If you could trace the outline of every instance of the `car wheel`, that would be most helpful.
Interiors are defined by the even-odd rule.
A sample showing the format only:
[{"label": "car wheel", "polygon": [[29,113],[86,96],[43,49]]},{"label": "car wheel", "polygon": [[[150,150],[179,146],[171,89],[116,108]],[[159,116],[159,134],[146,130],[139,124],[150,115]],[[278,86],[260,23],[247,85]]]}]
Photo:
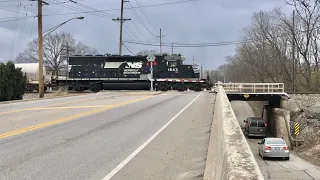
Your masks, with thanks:
[{"label": "car wheel", "polygon": [[285,160],[289,160],[291,158],[289,157],[285,157]]}]

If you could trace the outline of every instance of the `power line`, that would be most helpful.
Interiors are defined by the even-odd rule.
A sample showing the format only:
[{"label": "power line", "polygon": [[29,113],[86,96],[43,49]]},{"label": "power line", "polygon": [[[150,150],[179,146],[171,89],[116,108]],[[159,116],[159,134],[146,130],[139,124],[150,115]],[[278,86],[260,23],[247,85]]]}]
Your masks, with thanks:
[{"label": "power line", "polygon": [[[106,18],[111,16],[111,15],[107,16],[105,15],[94,13],[93,11],[89,12],[91,11],[85,11],[85,9],[81,9],[70,5],[62,4],[61,3],[61,2],[54,0],[50,0],[49,2],[53,4],[55,4],[63,7],[69,9],[80,12],[81,13],[85,13],[90,15],[102,17]],[[59,3],[54,3],[57,2]],[[45,16],[47,15],[42,15]],[[65,14],[67,14],[66,12]],[[113,16],[114,16],[113,14],[112,17]],[[53,1],[55,2],[52,2]]]},{"label": "power line", "polygon": [[28,13],[24,13],[12,10],[8,9],[5,9],[0,7],[1,10],[8,11],[12,12],[26,15]]},{"label": "power line", "polygon": [[[185,44],[172,43],[170,44],[162,43],[161,46],[170,47],[171,47],[175,44],[174,48],[175,47],[204,47],[217,46],[232,45],[244,43],[249,42],[254,40],[252,38],[251,40],[235,41],[225,42],[207,43],[189,44]],[[128,41],[123,41],[130,44],[131,44],[149,45],[150,46],[160,46],[160,44],[154,43],[143,43]]]},{"label": "power line", "polygon": [[[104,10],[87,11],[77,12],[63,13],[47,14],[43,14],[43,16],[53,16],[66,15],[75,14],[88,13],[101,12],[114,11],[118,11],[122,9],[106,9]],[[168,5],[183,3],[195,1],[198,1],[196,0],[186,0],[182,1],[178,1],[169,3],[156,4],[146,5],[142,5],[139,7],[132,7],[132,8],[149,7],[154,7]],[[35,16],[28,16],[28,18],[32,18]],[[129,8],[123,8],[126,9],[131,9]],[[14,18],[16,17],[11,17]],[[57,4],[56,2],[55,4]],[[8,18],[10,18],[9,16]]]},{"label": "power line", "polygon": [[[100,11],[99,10],[88,6],[80,3],[73,0],[68,0],[71,2],[83,7],[96,11]],[[106,14],[110,16],[116,16],[116,15],[104,12],[102,13],[105,14]]]},{"label": "power line", "polygon": [[38,17],[36,16],[29,17],[31,16],[28,17],[18,18],[10,20],[0,21],[0,23],[3,23],[16,21],[30,18],[34,17]]},{"label": "power line", "polygon": [[146,26],[137,13],[134,8],[131,7],[133,7],[131,3],[130,2],[129,0],[129,4],[131,8],[132,9],[130,9],[137,18],[141,23],[147,30],[148,32],[149,30],[149,33],[153,36],[155,36],[154,33],[151,32],[147,26]]},{"label": "power line", "polygon": [[133,55],[135,54],[123,43],[122,43],[125,48]]},{"label": "power line", "polygon": [[147,16],[144,10],[140,5],[137,0],[135,0],[135,1],[142,12],[151,26],[153,27],[155,31],[157,31],[157,27],[156,29],[155,27],[151,22]]},{"label": "power line", "polygon": [[[184,3],[189,2],[196,1],[198,0],[186,0],[182,1],[179,1],[168,3],[155,4],[147,5],[143,5],[139,7],[132,7],[132,8],[149,7],[154,7],[168,5]],[[84,11],[81,13],[89,13],[100,12],[117,11],[122,10],[117,8],[118,9],[108,9],[102,10],[88,11]],[[74,13],[60,13],[52,14],[42,15],[45,16],[50,16],[61,15],[76,14],[80,14],[78,13],[72,12]],[[129,8],[123,8],[126,9],[131,9]]]}]

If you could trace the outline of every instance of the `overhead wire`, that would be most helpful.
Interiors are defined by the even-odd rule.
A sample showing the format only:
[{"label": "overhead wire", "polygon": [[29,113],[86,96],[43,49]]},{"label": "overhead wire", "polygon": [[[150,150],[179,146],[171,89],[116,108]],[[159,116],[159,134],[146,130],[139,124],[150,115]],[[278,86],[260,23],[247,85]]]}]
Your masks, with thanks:
[{"label": "overhead wire", "polygon": [[136,55],[123,43],[122,44],[132,55]]},{"label": "overhead wire", "polygon": [[[249,42],[254,40],[252,39],[247,39],[249,40],[237,41],[222,42],[208,43],[201,43],[195,44],[197,43],[192,44],[188,44],[174,43],[170,44],[162,43],[162,46],[167,47],[169,47],[173,45],[172,44],[176,45],[173,47],[206,47],[219,46],[232,45],[244,43]],[[128,41],[123,41],[130,44],[136,44],[152,46],[160,46],[160,44],[154,43],[147,43],[143,42],[143,43]]]},{"label": "overhead wire", "polygon": [[[74,0],[68,0],[71,2],[79,6],[84,7],[90,9],[94,11],[99,11],[99,10],[86,5],[80,3]],[[102,12],[100,13],[106,14],[112,17],[115,17],[116,15],[110,13]]]},{"label": "overhead wire", "polygon": [[[148,39],[136,24],[134,21],[131,21],[131,22],[138,31],[146,40],[147,41],[150,43],[150,41]],[[134,13],[134,12],[130,7],[129,9]]]},{"label": "overhead wire", "polygon": [[[59,13],[47,14],[43,14],[43,16],[56,16],[65,15],[76,14],[87,13],[100,12],[117,11],[122,10],[117,8],[118,9],[107,9],[103,10],[87,11],[75,12]],[[132,8],[149,7],[154,7],[168,5],[183,3],[194,1],[197,1],[195,0],[186,0],[182,1],[179,1],[168,3],[155,4],[147,5],[142,5],[139,7],[132,7]],[[32,18],[35,16],[28,16],[28,18]],[[123,8],[126,9],[131,9],[129,8]],[[9,18],[11,17],[6,17]]]},{"label": "overhead wire", "polygon": [[130,1],[129,0],[129,4],[131,8],[132,9],[130,9],[140,22],[147,30],[152,36],[156,36],[157,35],[153,35],[155,34],[151,32],[147,26],[146,26],[137,13],[134,8],[131,7],[133,7]]},{"label": "overhead wire", "polygon": [[[13,36],[11,44],[11,56],[10,56],[12,60],[13,53],[15,46],[16,32],[17,31],[13,31]],[[17,19],[20,12],[20,6],[21,8],[20,3],[21,0],[16,1],[18,2],[16,14],[16,19]],[[18,26],[19,22],[20,21],[15,21],[15,25]],[[19,31],[20,33],[20,28]]]},{"label": "overhead wire", "polygon": [[158,31],[157,27],[156,29],[155,27],[151,22],[147,16],[145,11],[144,10],[140,5],[137,0],[135,0],[135,1],[139,8],[142,12],[145,17],[149,23],[154,29],[156,31]]},{"label": "overhead wire", "polygon": [[[103,15],[101,14],[88,11],[85,11],[85,9],[81,9],[74,6],[69,5],[65,4],[60,4],[62,3],[56,0],[46,0],[50,3],[53,4],[69,9],[80,12],[81,13],[83,13],[95,16],[107,18],[112,17],[111,15]],[[42,15],[45,16],[47,15]]]}]

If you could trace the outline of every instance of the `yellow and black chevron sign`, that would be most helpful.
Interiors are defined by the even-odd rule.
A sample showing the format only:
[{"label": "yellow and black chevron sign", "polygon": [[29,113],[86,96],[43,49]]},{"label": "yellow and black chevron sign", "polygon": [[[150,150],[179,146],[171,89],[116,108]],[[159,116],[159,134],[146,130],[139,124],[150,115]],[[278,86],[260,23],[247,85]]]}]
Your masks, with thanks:
[{"label": "yellow and black chevron sign", "polygon": [[242,95],[246,98],[244,99],[248,99],[250,95],[248,94],[246,94]]},{"label": "yellow and black chevron sign", "polygon": [[297,121],[294,125],[294,131],[295,135],[299,135],[300,133],[300,123],[298,122]]}]

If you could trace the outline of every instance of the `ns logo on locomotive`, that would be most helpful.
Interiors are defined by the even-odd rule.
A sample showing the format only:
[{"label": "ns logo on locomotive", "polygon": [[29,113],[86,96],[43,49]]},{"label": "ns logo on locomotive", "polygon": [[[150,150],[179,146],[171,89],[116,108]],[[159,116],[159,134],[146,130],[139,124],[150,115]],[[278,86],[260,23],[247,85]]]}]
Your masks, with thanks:
[{"label": "ns logo on locomotive", "polygon": [[143,64],[142,62],[127,62],[127,67],[126,65],[123,73],[124,74],[139,74],[142,73],[138,70],[142,68]]}]

